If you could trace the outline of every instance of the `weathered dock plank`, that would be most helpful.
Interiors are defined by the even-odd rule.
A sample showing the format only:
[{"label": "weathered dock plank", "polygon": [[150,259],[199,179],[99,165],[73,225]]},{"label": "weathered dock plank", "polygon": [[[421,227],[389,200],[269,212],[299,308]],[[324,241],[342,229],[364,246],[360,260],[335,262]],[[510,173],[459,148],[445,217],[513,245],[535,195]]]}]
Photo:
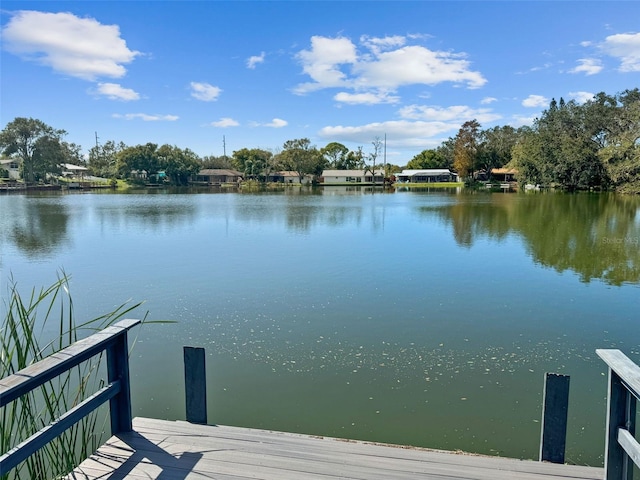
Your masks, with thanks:
[{"label": "weathered dock plank", "polygon": [[94,454],[80,465],[67,479],[107,479],[114,480],[128,478],[173,480],[216,479],[220,480],[267,479],[289,480],[298,479],[351,479],[366,480],[411,479],[446,480],[579,480],[599,480],[604,477],[602,468],[563,465],[395,446],[235,427],[196,425],[184,422],[173,422],[142,418],[136,418],[133,423],[134,431],[120,434],[111,438]]}]

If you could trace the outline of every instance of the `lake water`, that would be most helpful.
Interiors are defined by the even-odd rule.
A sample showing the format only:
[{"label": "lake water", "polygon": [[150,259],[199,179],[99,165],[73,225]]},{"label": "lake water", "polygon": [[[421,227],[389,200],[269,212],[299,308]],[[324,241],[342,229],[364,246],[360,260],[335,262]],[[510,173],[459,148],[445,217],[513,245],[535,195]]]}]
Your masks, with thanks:
[{"label": "lake water", "polygon": [[22,292],[52,284],[63,269],[69,276],[76,317],[93,318],[128,300],[145,302],[133,317],[149,312],[149,320],[172,320],[177,323],[141,327],[131,360],[134,416],[184,419],[182,345],[206,347],[210,422],[537,459],[544,372],[571,375],[567,460],[577,464],[602,465],[607,368],[595,354],[595,348],[619,348],[633,360],[640,362],[640,198],[597,194],[515,194],[443,191],[379,191],[329,188],[263,193],[184,193],[153,191],[124,194],[101,193],[0,196],[0,258],[2,297],[6,298],[11,276]]}]

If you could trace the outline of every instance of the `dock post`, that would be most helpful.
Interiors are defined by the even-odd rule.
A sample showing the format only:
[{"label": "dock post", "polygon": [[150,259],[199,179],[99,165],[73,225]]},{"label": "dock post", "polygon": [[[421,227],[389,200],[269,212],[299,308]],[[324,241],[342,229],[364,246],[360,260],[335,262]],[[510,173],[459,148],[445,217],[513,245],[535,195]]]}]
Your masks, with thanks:
[{"label": "dock post", "polygon": [[191,423],[206,424],[207,420],[206,381],[205,358],[205,352],[204,348],[198,347],[190,347],[184,346],[184,364],[185,386],[186,414],[186,420]]},{"label": "dock post", "polygon": [[544,385],[541,435],[539,460],[555,463],[565,463],[565,457],[569,388],[570,376],[551,373],[546,373]]},{"label": "dock post", "polygon": [[[114,397],[110,399],[110,414],[111,434],[114,435],[118,433],[132,431],[132,415],[131,398],[128,348],[127,331],[130,327],[124,326],[122,332],[116,338],[113,344],[106,349],[107,355],[107,378],[109,383],[119,381],[120,385],[120,392]],[[134,320],[124,320],[129,324],[133,325]]]}]

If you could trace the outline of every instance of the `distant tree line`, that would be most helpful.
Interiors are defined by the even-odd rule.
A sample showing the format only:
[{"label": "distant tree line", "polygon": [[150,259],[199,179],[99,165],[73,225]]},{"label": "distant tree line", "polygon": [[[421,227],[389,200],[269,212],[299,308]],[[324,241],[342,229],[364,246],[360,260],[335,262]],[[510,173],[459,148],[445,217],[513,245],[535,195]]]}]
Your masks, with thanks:
[{"label": "distant tree line", "polygon": [[[625,192],[640,193],[640,90],[636,88],[614,95],[599,93],[583,104],[554,99],[530,127],[498,126],[483,130],[476,119],[463,123],[456,135],[444,141],[436,148],[424,150],[412,158],[405,167],[409,169],[443,168],[455,171],[465,181],[471,182],[481,173],[489,177],[493,169],[501,167],[514,168],[521,186],[527,183],[571,189],[610,189]],[[109,141],[91,148],[86,159],[81,155],[81,146],[64,141],[65,131],[55,129],[36,119],[19,117],[10,122],[0,133],[0,147],[4,155],[21,158],[25,182],[46,181],[49,176],[58,174],[63,162],[86,166],[92,175],[136,181],[142,171],[149,178],[155,178],[176,185],[186,185],[190,176],[205,168],[236,169],[246,178],[266,182],[272,173],[283,170],[295,171],[301,179],[307,175],[319,176],[324,169],[362,169],[371,171],[384,166],[380,161],[382,145],[380,138],[375,137],[369,154],[360,145],[354,152],[338,142],[332,142],[319,149],[306,138],[287,140],[279,149],[243,148],[233,152],[232,156],[199,156],[187,148],[149,143],[133,146]],[[385,175],[389,176],[403,168],[384,162]]]},{"label": "distant tree line", "polygon": [[573,101],[566,102],[561,98],[559,102],[553,101],[531,128],[526,130],[523,137],[514,147],[512,163],[520,172],[519,178],[529,183],[560,186],[572,190],[594,188],[640,193],[640,90],[636,88],[613,96],[602,93],[597,94],[592,100],[580,105]]}]

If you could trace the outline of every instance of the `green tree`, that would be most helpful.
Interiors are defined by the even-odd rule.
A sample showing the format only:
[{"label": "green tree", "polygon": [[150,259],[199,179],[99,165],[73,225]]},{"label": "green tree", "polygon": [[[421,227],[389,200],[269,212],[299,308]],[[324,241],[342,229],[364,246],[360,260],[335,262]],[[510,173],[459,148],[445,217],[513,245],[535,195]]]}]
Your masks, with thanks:
[{"label": "green tree", "polygon": [[462,180],[473,176],[474,169],[477,159],[480,141],[480,125],[478,121],[474,119],[463,124],[455,138],[453,167]]},{"label": "green tree", "polygon": [[437,149],[425,149],[410,160],[407,164],[406,169],[439,169],[450,168],[446,159]]},{"label": "green tree", "polygon": [[61,165],[65,163],[74,163],[67,161],[69,152],[62,143],[58,139],[48,136],[44,136],[36,140],[31,163],[32,165],[33,181],[45,181],[48,175],[57,176],[61,173]]},{"label": "green tree", "polygon": [[510,126],[497,126],[490,129],[484,130],[480,132],[480,141],[478,153],[476,160],[476,169],[481,169],[486,171],[489,176],[492,169],[502,167],[506,165],[511,161],[513,148],[517,142],[519,134],[517,130]]},{"label": "green tree", "polygon": [[508,166],[518,170],[518,180],[523,185],[527,183],[535,185],[549,185],[551,181],[551,177],[550,172],[543,161],[541,156],[542,150],[540,146],[540,137],[532,128],[526,127],[521,130],[521,135],[518,141],[512,149],[512,158]]},{"label": "green tree", "polygon": [[101,145],[97,145],[91,148],[88,155],[88,168],[92,174],[101,177],[111,178],[117,176],[117,154],[121,151],[128,147],[122,142],[118,144],[114,141],[110,140]]},{"label": "green tree", "polygon": [[589,129],[585,120],[586,109],[573,101],[566,102],[561,98],[558,106],[551,105],[534,124],[534,129],[538,136],[536,143],[538,151],[536,155],[540,168],[544,175],[546,181],[557,184],[571,190],[607,186],[607,176],[602,163],[597,155],[598,144],[594,139],[596,132],[593,128]]},{"label": "green tree", "polygon": [[590,122],[601,122],[600,128],[596,129],[596,138],[599,144],[598,156],[603,163],[613,187],[617,190],[629,193],[640,193],[640,89],[627,90],[615,97],[606,96],[603,92],[597,95],[592,102],[588,102],[585,106],[589,112]]},{"label": "green tree", "polygon": [[258,180],[265,180],[268,176],[272,164],[271,159],[273,154],[266,150],[256,148],[252,149],[243,148],[233,152],[232,162],[236,169],[244,173],[245,178],[250,178]]},{"label": "green tree", "polygon": [[342,169],[349,170],[354,170],[363,169],[365,163],[364,158],[363,147],[359,145],[355,151],[349,151],[345,158],[345,161]]},{"label": "green tree", "polygon": [[23,164],[23,178],[28,182],[32,182],[39,178],[45,180],[48,173],[56,173],[59,169],[59,162],[55,164],[55,160],[48,160],[47,151],[54,154],[58,160],[63,157],[62,148],[59,144],[66,131],[55,129],[40,120],[31,118],[17,117],[11,122],[7,124],[0,134],[0,147],[5,155],[21,157]]},{"label": "green tree", "polygon": [[453,169],[454,154],[455,144],[455,137],[451,137],[446,140],[439,146],[436,149],[438,156],[442,158],[443,168]]},{"label": "green tree", "polygon": [[200,158],[194,152],[189,149],[183,149],[165,144],[160,147],[156,152],[159,158],[159,164],[171,183],[175,185],[187,185],[190,177],[198,173],[201,166]]},{"label": "green tree", "polygon": [[311,145],[309,138],[289,140],[284,143],[282,151],[279,156],[285,168],[297,172],[301,183],[306,175],[320,176],[326,164],[326,160],[317,148]]},{"label": "green tree", "polygon": [[230,169],[235,168],[230,157],[224,156],[212,156],[203,156],[202,161],[201,168],[206,169]]},{"label": "green tree", "polygon": [[117,153],[117,169],[122,178],[130,179],[134,170],[140,173],[144,171],[148,177],[156,176],[161,169],[160,159],[157,153],[158,145],[153,143],[149,143],[142,145],[130,146]]},{"label": "green tree", "polygon": [[326,161],[328,168],[343,170],[346,169],[347,163],[347,156],[349,152],[348,148],[342,144],[337,142],[331,142],[321,149],[320,152]]}]

